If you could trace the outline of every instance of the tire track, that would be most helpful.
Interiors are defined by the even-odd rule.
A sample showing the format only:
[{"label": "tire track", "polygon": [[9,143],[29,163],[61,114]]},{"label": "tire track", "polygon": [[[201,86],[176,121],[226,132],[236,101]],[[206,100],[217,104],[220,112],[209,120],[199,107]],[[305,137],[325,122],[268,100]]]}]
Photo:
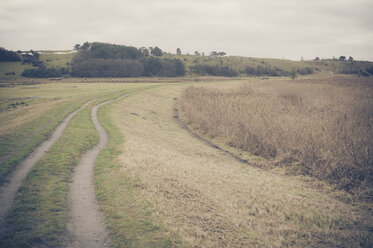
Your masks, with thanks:
[{"label": "tire track", "polygon": [[99,144],[84,154],[79,164],[75,169],[68,197],[70,215],[67,227],[69,234],[66,247],[92,248],[96,247],[101,248],[106,246],[110,246],[109,238],[104,221],[103,216],[99,209],[98,203],[95,196],[95,192],[93,183],[94,173],[94,164],[98,155],[107,145],[109,140],[107,132],[104,129],[99,122],[97,116],[97,110],[102,106],[108,103],[125,97],[127,95],[122,95],[121,97],[103,102],[93,107],[91,114],[91,118],[99,135]]},{"label": "tire track", "polygon": [[33,167],[44,155],[51,147],[60,137],[70,121],[76,114],[93,101],[94,100],[90,100],[81,106],[81,107],[70,114],[62,121],[53,132],[51,138],[45,141],[39,146],[21,162],[9,176],[9,180],[0,187],[0,233],[3,233],[5,228],[6,228],[5,221],[7,214],[13,203],[17,192],[22,185],[25,178],[30,171]]},{"label": "tire track", "polygon": [[0,166],[4,163],[8,162],[9,159],[16,153],[26,144],[36,135],[40,133],[42,130],[46,128],[54,122],[59,117],[56,117],[54,118],[38,128],[33,132],[29,135],[25,137],[21,143],[14,149],[7,154],[1,157],[0,158]]}]

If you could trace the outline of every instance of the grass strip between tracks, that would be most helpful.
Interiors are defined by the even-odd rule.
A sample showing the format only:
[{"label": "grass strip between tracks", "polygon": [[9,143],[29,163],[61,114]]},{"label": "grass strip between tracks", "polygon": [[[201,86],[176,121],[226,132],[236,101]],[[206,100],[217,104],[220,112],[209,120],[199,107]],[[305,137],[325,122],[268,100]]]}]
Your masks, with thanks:
[{"label": "grass strip between tracks", "polygon": [[111,237],[112,247],[177,247],[180,243],[175,235],[170,235],[160,222],[155,219],[152,215],[152,205],[148,202],[141,200],[138,196],[140,192],[139,184],[134,180],[123,173],[118,158],[121,153],[120,147],[125,142],[125,138],[118,127],[114,124],[110,114],[110,103],[99,109],[98,116],[100,122],[109,134],[109,144],[99,155],[95,165],[95,182],[96,194],[100,207],[104,214]]},{"label": "grass strip between tracks", "polygon": [[50,104],[53,106],[49,111],[33,121],[33,122],[22,125],[8,134],[0,136],[0,151],[6,151],[4,157],[7,157],[0,167],[0,184],[4,183],[7,177],[19,163],[23,160],[45,140],[64,119],[69,114],[82,105],[89,98],[84,98],[80,99],[72,99],[66,100],[57,104],[53,103],[53,100]]},{"label": "grass strip between tracks", "polygon": [[74,168],[79,162],[82,154],[87,150],[94,146],[98,141],[98,136],[91,120],[90,115],[90,108],[85,108],[73,118],[58,141],[52,147],[48,152],[34,167],[27,177],[24,185],[20,190],[17,196],[14,204],[8,217],[8,224],[9,228],[5,236],[0,238],[0,243],[8,247],[52,246],[57,246],[61,244],[68,217],[67,196],[71,174]]}]

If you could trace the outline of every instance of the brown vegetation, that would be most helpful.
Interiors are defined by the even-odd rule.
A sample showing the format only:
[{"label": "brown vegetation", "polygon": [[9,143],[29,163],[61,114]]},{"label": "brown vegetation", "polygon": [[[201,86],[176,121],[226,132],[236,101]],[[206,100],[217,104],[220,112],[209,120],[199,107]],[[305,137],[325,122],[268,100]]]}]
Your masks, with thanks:
[{"label": "brown vegetation", "polygon": [[[116,124],[125,136],[125,142],[117,147],[123,152],[114,166],[109,162],[104,163],[105,172],[101,169],[96,175],[96,182],[103,181],[98,188],[106,188],[100,198],[104,212],[114,236],[125,241],[121,247],[291,247],[372,247],[372,214],[356,205],[352,206],[335,198],[337,192],[330,194],[321,190],[317,190],[310,184],[292,176],[280,175],[240,163],[225,153],[208,146],[185,131],[173,117],[175,98],[180,98],[186,85],[165,85],[157,89],[136,94],[114,103],[106,119]],[[216,82],[208,85],[230,86],[236,82],[231,81],[223,83]],[[161,246],[158,241],[167,239],[173,244]]]},{"label": "brown vegetation", "polygon": [[334,77],[330,79],[313,79],[290,81],[272,81],[247,83],[235,89],[218,89],[202,87],[188,87],[180,101],[180,109],[189,124],[211,137],[220,137],[226,144],[263,157],[270,158],[273,165],[287,165],[295,174],[309,175],[334,183],[339,187],[354,193],[359,196],[370,197],[373,184],[373,174],[372,170],[373,160],[373,84],[370,78]]}]

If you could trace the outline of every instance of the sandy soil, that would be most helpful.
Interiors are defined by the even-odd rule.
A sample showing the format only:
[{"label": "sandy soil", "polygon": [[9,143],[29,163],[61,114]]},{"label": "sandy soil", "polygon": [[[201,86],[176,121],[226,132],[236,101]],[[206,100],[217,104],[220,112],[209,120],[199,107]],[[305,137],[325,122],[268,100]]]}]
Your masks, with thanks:
[{"label": "sandy soil", "polygon": [[[95,161],[100,151],[106,147],[108,143],[108,134],[100,124],[97,118],[97,110],[103,105],[115,100],[109,100],[93,107],[92,110],[91,117],[98,133],[100,139],[99,144],[84,154],[79,164],[76,168],[73,176],[68,197],[70,217],[69,219],[68,226],[69,237],[66,246],[69,247],[89,248],[109,246],[109,239],[102,213],[99,211],[99,207],[95,195],[94,185],[93,184],[94,170],[93,170]],[[121,96],[119,99],[125,96]]]},{"label": "sandy soil", "polygon": [[1,186],[0,191],[0,232],[3,232],[5,225],[5,218],[7,214],[13,203],[15,196],[22,184],[25,178],[34,165],[37,163],[50,148],[60,137],[70,121],[78,112],[94,100],[90,100],[75,111],[67,116],[60,125],[56,128],[51,137],[51,138],[45,141],[38,147],[22,162],[18,165],[14,171],[9,177],[8,182]]}]

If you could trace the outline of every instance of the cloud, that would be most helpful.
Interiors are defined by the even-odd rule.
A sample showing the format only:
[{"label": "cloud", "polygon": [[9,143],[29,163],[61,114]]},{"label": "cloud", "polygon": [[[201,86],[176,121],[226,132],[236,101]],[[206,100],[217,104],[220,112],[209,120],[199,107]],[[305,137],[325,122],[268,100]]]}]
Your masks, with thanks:
[{"label": "cloud", "polygon": [[0,45],[10,49],[71,49],[74,44],[86,41],[99,41],[140,46],[158,46],[167,51],[174,52],[178,46],[185,52],[193,53],[196,49],[207,53],[213,50],[223,50],[229,54],[262,57],[280,57],[299,59],[301,55],[307,58],[339,56],[343,54],[347,56],[351,55],[356,58],[373,60],[373,39],[372,35],[373,23],[373,3],[369,0],[357,0],[353,1],[341,0],[211,0],[143,0],[139,1],[93,0],[89,1],[57,0],[1,0],[0,5]]}]

